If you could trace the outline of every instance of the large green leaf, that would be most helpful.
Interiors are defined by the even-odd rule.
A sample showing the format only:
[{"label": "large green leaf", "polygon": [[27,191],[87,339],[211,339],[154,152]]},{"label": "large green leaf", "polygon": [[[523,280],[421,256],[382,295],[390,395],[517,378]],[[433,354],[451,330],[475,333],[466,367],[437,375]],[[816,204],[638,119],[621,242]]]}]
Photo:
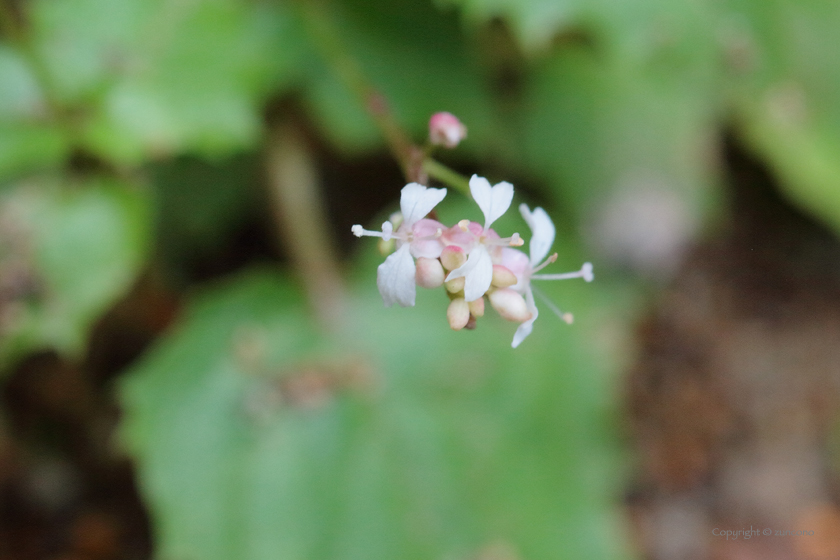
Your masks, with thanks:
[{"label": "large green leaf", "polygon": [[516,352],[509,347],[514,326],[488,314],[475,332],[452,333],[445,321],[446,299],[440,291],[419,293],[416,309],[384,309],[369,274],[353,302],[351,334],[321,336],[311,324],[297,289],[275,274],[261,273],[238,278],[203,294],[164,341],[128,375],[121,392],[126,413],[122,434],[138,465],[143,491],[152,511],[161,559],[376,559],[467,558],[483,547],[504,542],[530,559],[618,558],[620,537],[608,502],[617,482],[614,458],[604,421],[610,365],[600,339],[591,338],[599,328],[589,286],[568,284],[549,291],[552,298],[563,294],[582,320],[573,329],[549,315],[540,318],[534,333]]},{"label": "large green leaf", "polygon": [[260,137],[261,97],[288,63],[279,35],[282,17],[280,7],[234,0],[201,0],[196,2],[127,0],[119,2],[104,0],[36,0],[31,6],[33,43],[51,78],[54,96],[68,107],[81,108],[77,124],[87,149],[119,163],[136,163],[150,156],[191,151],[213,155],[252,144]]},{"label": "large green leaf", "polygon": [[840,46],[836,30],[840,24],[840,5],[834,2],[811,1],[801,2],[782,0],[768,3],[748,0],[733,0],[730,4],[729,54],[738,64],[733,89],[739,130],[752,147],[778,174],[782,185],[795,202],[840,231],[840,103],[840,60],[836,55]]},{"label": "large green leaf", "polygon": [[1,200],[6,235],[0,257],[25,273],[34,289],[22,293],[12,301],[14,315],[8,315],[0,345],[0,362],[6,362],[28,351],[50,348],[76,355],[83,349],[90,326],[110,305],[130,287],[147,255],[150,243],[149,210],[145,194],[127,185],[109,180],[65,181],[42,179],[27,182],[5,193]]}]

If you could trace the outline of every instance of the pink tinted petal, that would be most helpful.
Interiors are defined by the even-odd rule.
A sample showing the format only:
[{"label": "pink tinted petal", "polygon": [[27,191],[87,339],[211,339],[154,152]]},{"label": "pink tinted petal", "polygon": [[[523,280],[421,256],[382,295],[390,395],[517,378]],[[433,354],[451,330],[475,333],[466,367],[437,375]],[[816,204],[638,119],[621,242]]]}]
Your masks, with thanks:
[{"label": "pink tinted petal", "polygon": [[[494,264],[501,264],[502,252],[503,245],[497,245],[489,244],[487,246]],[[492,229],[488,228],[485,232],[484,238],[488,241],[494,241],[500,239],[500,235]]]},{"label": "pink tinted petal", "polygon": [[435,237],[439,230],[443,231],[445,227],[442,223],[429,219],[422,219],[412,226],[412,233],[414,241],[411,242],[411,252],[414,257],[437,258],[439,257],[444,246],[440,237]]},{"label": "pink tinted petal", "polygon": [[532,331],[534,322],[538,316],[538,312],[531,289],[526,289],[525,298],[528,309],[532,314],[531,318],[520,324],[515,333],[511,346],[516,349],[526,337],[529,336]]},{"label": "pink tinted petal", "polygon": [[[466,252],[470,252],[476,244],[477,239],[477,235],[472,232],[474,222],[471,222],[467,231],[462,230],[459,225],[452,226],[451,228],[445,229],[441,240],[444,245],[453,245],[461,248]],[[482,226],[476,224],[479,228]]]},{"label": "pink tinted petal", "polygon": [[493,263],[487,250],[483,245],[477,245],[470,253],[466,263],[460,267],[454,270],[448,275],[446,281],[461,277],[465,277],[465,285],[464,290],[466,302],[470,302],[476,300],[483,296],[490,287],[492,280],[492,267]]},{"label": "pink tinted petal", "polygon": [[444,247],[444,245],[436,239],[415,241],[410,244],[410,250],[412,255],[417,258],[423,257],[435,259],[439,258]]},{"label": "pink tinted petal", "polygon": [[507,268],[517,276],[517,284],[511,288],[521,293],[529,282],[528,274],[531,269],[529,257],[519,250],[507,247],[503,247],[501,252],[502,254],[500,264]]},{"label": "pink tinted petal", "polygon": [[390,307],[395,301],[404,307],[415,305],[416,288],[415,279],[416,270],[414,261],[410,253],[408,244],[404,244],[400,249],[390,255],[377,269],[377,285],[386,307]]},{"label": "pink tinted petal", "polygon": [[421,219],[412,226],[412,232],[415,238],[422,237],[431,237],[435,236],[438,229],[442,231],[446,230],[446,226],[438,221],[429,219]]}]

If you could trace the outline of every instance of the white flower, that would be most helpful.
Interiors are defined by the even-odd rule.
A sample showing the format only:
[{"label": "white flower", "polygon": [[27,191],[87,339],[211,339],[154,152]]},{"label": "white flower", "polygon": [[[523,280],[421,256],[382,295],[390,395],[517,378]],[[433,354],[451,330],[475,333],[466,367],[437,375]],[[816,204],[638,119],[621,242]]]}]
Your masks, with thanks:
[{"label": "white flower", "polygon": [[486,178],[473,175],[469,182],[471,194],[484,214],[485,220],[482,228],[473,228],[466,219],[458,224],[465,233],[473,232],[474,246],[470,247],[467,261],[460,267],[450,272],[446,279],[448,281],[461,277],[465,278],[464,296],[468,303],[482,297],[490,287],[493,273],[493,262],[489,248],[504,245],[517,246],[523,244],[518,234],[506,239],[500,239],[490,228],[493,222],[503,215],[510,205],[513,197],[513,186],[507,182],[502,182],[491,187]]},{"label": "white flower", "polygon": [[368,236],[380,237],[387,241],[393,238],[397,240],[397,250],[386,259],[377,269],[377,285],[386,307],[390,307],[395,302],[405,306],[415,306],[416,287],[415,276],[416,272],[415,257],[438,258],[443,247],[439,239],[444,226],[440,222],[424,218],[446,195],[446,189],[428,188],[417,183],[411,183],[402,188],[400,203],[403,221],[395,233],[390,220],[383,223],[381,232],[365,230],[361,225],[354,225],[351,230],[357,237]]},{"label": "white flower", "polygon": [[[529,258],[520,251],[504,247],[501,264],[511,270],[517,277],[517,283],[512,289],[524,294],[527,307],[531,314],[530,318],[519,325],[513,339],[511,347],[516,348],[532,331],[534,321],[539,317],[530,280],[558,280],[576,278],[582,278],[589,283],[594,279],[591,263],[585,263],[579,271],[559,274],[534,274],[557,259],[556,253],[545,259],[553,243],[555,236],[555,228],[550,218],[542,208],[538,207],[532,213],[526,204],[521,204],[519,208],[524,219],[532,231],[532,235],[529,246]],[[567,322],[571,322],[571,315],[562,313],[552,305],[554,312]]]}]

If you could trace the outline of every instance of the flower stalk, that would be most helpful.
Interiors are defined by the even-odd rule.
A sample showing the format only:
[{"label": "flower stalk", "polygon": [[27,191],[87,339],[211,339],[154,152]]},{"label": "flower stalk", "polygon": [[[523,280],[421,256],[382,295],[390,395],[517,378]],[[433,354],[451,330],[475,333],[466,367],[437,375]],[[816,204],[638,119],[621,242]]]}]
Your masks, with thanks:
[{"label": "flower stalk", "polygon": [[327,332],[341,329],[345,308],[345,291],[332,245],[325,226],[328,222],[321,197],[316,168],[305,142],[296,128],[289,124],[282,124],[272,131],[267,142],[266,162],[271,206],[278,230],[278,238],[290,255],[318,322]]}]

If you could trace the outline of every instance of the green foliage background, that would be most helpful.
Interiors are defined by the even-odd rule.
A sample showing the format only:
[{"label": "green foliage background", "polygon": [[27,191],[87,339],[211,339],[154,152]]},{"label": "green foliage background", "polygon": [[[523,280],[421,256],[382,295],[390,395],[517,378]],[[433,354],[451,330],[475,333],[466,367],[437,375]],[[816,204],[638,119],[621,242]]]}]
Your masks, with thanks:
[{"label": "green foliage background", "polygon": [[[702,223],[717,205],[722,131],[729,130],[776,171],[791,201],[835,229],[840,228],[840,4],[827,0],[450,0],[291,2],[260,0],[3,0],[0,51],[0,201],[10,222],[0,241],[0,263],[25,260],[39,288],[14,301],[14,312],[0,324],[0,360],[6,369],[28,353],[48,347],[79,358],[92,325],[149,267],[211,248],[254,202],[238,173],[181,181],[177,158],[188,156],[221,164],[260,152],[267,136],[265,110],[271,100],[291,95],[325,143],[349,159],[383,151],[383,139],[333,57],[339,48],[388,100],[401,125],[420,141],[430,113],[448,109],[469,125],[470,137],[458,153],[491,179],[526,178],[529,193],[562,216],[557,249],[566,264],[582,261],[581,220],[625,178],[641,171],[660,179]],[[137,462],[142,490],[152,513],[159,558],[352,559],[471,558],[484,547],[503,542],[527,559],[618,558],[625,554],[623,528],[615,509],[624,466],[611,417],[619,369],[630,355],[629,328],[640,285],[628,276],[601,276],[595,284],[551,286],[549,295],[577,314],[571,329],[545,314],[529,341],[514,353],[508,346],[513,327],[488,316],[475,333],[451,333],[443,319],[445,301],[422,293],[416,309],[382,309],[373,281],[378,260],[371,243],[349,266],[352,328],[326,335],[314,325],[290,269],[248,270],[199,290],[178,322],[128,373],[118,387],[126,411],[121,440]],[[345,388],[316,407],[294,407],[270,399],[279,384],[303,371],[346,367],[349,362],[369,373],[369,383]],[[510,217],[510,229],[525,230],[524,224]]]}]

